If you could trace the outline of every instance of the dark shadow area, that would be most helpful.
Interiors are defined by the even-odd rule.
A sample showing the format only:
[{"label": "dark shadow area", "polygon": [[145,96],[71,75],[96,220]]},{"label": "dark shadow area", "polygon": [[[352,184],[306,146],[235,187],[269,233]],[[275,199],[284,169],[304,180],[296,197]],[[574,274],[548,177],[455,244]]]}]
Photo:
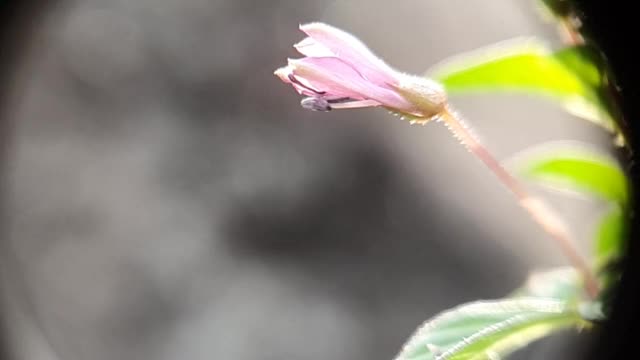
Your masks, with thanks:
[{"label": "dark shadow area", "polygon": [[640,91],[639,82],[640,76],[637,56],[633,49],[638,35],[637,25],[638,19],[637,7],[632,3],[624,1],[576,1],[587,35],[598,44],[607,57],[620,89],[620,102],[630,130],[632,144],[636,151],[628,163],[630,164],[628,171],[635,189],[629,245],[626,258],[622,265],[623,274],[619,289],[614,295],[612,315],[602,328],[594,350],[587,359],[614,359],[627,358],[636,352],[637,345],[637,324],[639,320],[638,304],[640,304],[640,260],[640,227],[637,216],[640,212],[637,190],[640,183],[640,167],[638,166],[637,147],[640,142]]}]

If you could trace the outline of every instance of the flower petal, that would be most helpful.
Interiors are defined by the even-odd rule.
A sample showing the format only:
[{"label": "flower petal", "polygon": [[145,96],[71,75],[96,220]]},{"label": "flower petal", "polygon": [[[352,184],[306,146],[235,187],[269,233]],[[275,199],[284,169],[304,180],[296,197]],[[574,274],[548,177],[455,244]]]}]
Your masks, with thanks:
[{"label": "flower petal", "polygon": [[335,54],[328,48],[309,37],[307,37],[293,46],[303,55],[311,57],[335,57]]},{"label": "flower petal", "polygon": [[320,97],[307,97],[301,100],[301,107],[314,111],[329,111],[333,109],[345,109],[360,108],[381,106],[381,104],[374,100],[357,100],[346,98],[330,100]]},{"label": "flower petal", "polygon": [[280,78],[283,82],[288,84],[292,82],[290,80],[288,75],[292,74],[293,69],[289,66],[285,66],[285,67],[278,68],[278,69],[274,71],[274,74]]},{"label": "flower petal", "polygon": [[356,100],[374,100],[383,105],[405,111],[409,111],[413,110],[413,106],[399,94],[389,88],[382,87],[368,81],[363,78],[360,72],[355,69],[351,64],[346,63],[339,58],[331,57],[316,57],[293,60],[289,60],[289,65],[293,70],[293,74],[296,80],[304,81],[304,85],[316,90],[324,94],[323,96],[329,98],[339,98],[344,97]]},{"label": "flower petal", "polygon": [[340,103],[331,103],[330,106],[334,109],[346,109],[359,108],[372,107],[381,105],[380,103],[374,100],[359,100],[355,101],[352,101]]},{"label": "flower petal", "polygon": [[[336,57],[352,65],[359,70],[363,77],[380,85],[387,83],[396,83],[395,71],[373,53],[367,46],[354,36],[348,33],[324,23],[315,22],[299,26],[300,29],[316,42],[310,47],[315,52],[318,48],[318,44],[327,49]],[[308,43],[300,47],[303,48],[308,47]],[[308,56],[316,56],[314,55],[309,55],[302,53]]]},{"label": "flower petal", "polygon": [[305,79],[300,79],[296,77],[293,73],[293,69],[291,66],[287,66],[278,69],[273,73],[280,78],[284,83],[291,84],[298,93],[302,95],[315,97],[324,93],[311,87]]}]

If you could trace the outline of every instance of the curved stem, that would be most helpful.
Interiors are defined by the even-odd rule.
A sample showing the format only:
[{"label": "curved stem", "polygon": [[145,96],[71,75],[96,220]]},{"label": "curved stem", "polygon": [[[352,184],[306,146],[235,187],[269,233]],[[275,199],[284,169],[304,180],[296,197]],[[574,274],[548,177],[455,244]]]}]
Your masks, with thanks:
[{"label": "curved stem", "polygon": [[523,208],[528,211],[531,217],[552,237],[575,268],[581,272],[585,282],[585,287],[590,297],[595,298],[598,293],[598,283],[586,260],[581,256],[563,223],[544,203],[529,194],[523,185],[506,170],[477,139],[464,124],[460,117],[451,107],[447,106],[440,118],[460,141],[466,146],[468,150],[480,159],[516,197]]}]

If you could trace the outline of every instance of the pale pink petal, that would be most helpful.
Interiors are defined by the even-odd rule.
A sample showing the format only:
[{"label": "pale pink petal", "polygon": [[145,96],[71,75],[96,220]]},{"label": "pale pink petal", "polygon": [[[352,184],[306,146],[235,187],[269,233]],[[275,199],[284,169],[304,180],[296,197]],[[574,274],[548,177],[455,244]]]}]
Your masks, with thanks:
[{"label": "pale pink petal", "polygon": [[278,69],[274,71],[274,74],[280,78],[284,83],[291,83],[290,78],[289,80],[289,75],[292,74],[292,70],[289,66],[285,66],[285,67],[278,68]]},{"label": "pale pink petal", "polygon": [[289,61],[289,65],[293,70],[293,74],[295,78],[301,81],[305,81],[304,85],[319,92],[326,94],[326,96],[334,98],[345,97],[357,100],[364,100],[368,99],[376,101],[383,105],[399,109],[409,110],[413,108],[410,103],[392,89],[379,86],[364,79],[359,71],[361,69],[356,70],[351,64],[346,63],[340,59],[329,57],[295,59]]},{"label": "pale pink petal", "polygon": [[331,107],[334,109],[342,109],[359,108],[372,107],[382,105],[378,101],[372,100],[360,100],[356,101],[353,101],[341,103],[331,103]]},{"label": "pale pink petal", "polygon": [[294,76],[292,67],[288,66],[277,69],[274,73],[276,75],[285,83],[291,84],[298,93],[302,95],[309,96],[319,96],[319,91],[312,88],[310,84],[304,79],[298,78]]},{"label": "pale pink petal", "polygon": [[314,90],[308,87],[292,82],[293,83],[291,83],[294,88],[299,94],[307,96],[318,96],[319,91],[314,91]]},{"label": "pale pink petal", "polygon": [[[353,35],[331,26],[323,23],[314,22],[300,26],[300,29],[304,32],[318,44],[329,50],[330,53],[357,68],[364,78],[379,84],[390,83],[395,83],[395,71],[379,58],[364,44]],[[318,45],[312,46],[312,48],[317,49]]]},{"label": "pale pink petal", "polygon": [[349,98],[331,100],[321,97],[305,97],[300,103],[303,108],[315,111],[329,111],[333,109],[363,108],[368,107],[373,107],[383,105],[378,102],[373,100],[359,100],[347,99]]},{"label": "pale pink petal", "polygon": [[306,56],[313,57],[335,57],[334,53],[326,47],[309,37],[307,37],[293,46],[302,54]]}]

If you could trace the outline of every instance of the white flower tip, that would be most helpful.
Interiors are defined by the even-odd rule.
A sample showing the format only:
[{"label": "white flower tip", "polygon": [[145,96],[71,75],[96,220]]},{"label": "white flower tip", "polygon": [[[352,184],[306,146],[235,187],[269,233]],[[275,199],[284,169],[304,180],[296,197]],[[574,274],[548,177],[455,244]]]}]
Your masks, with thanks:
[{"label": "white flower tip", "polygon": [[290,67],[286,66],[287,67],[281,67],[274,71],[274,75],[279,77],[280,79],[284,81],[288,81],[289,73],[290,75],[291,71]]},{"label": "white flower tip", "polygon": [[319,30],[328,28],[332,28],[332,27],[324,23],[320,22],[308,22],[310,23],[300,24],[298,28],[304,32],[308,30]]},{"label": "white flower tip", "polygon": [[338,34],[348,34],[344,31],[328,24],[320,22],[311,22],[309,23],[299,25],[299,29],[308,35],[317,34],[332,34],[332,36],[341,36]]},{"label": "white flower tip", "polygon": [[298,49],[302,47],[313,45],[315,42],[309,37],[305,37],[304,39],[298,42],[293,45],[294,48]]}]

